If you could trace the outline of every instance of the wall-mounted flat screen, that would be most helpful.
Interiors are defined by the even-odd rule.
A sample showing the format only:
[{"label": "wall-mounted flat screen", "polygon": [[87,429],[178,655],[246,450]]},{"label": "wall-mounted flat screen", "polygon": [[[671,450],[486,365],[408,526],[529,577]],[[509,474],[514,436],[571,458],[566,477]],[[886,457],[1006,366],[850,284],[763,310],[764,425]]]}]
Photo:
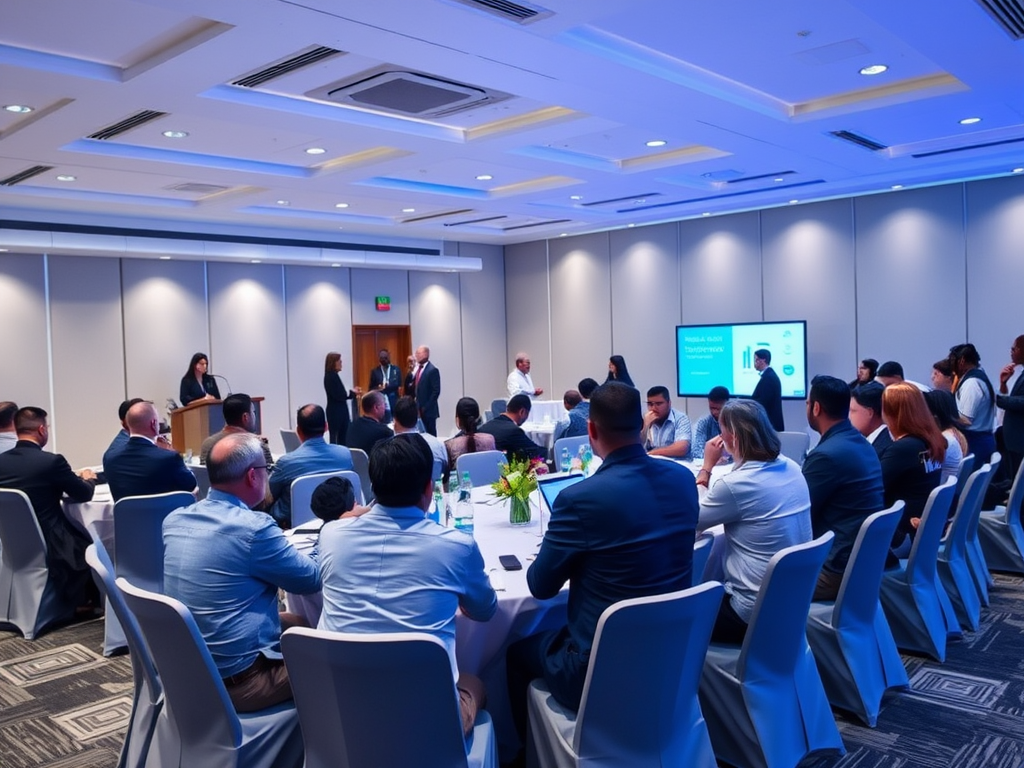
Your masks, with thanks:
[{"label": "wall-mounted flat screen", "polygon": [[754,366],[754,351],[763,348],[771,351],[771,366],[781,380],[783,399],[805,399],[807,391],[806,321],[772,322],[690,326],[677,326],[677,391],[680,396],[705,397],[714,386],[726,386],[732,395],[750,396],[759,381],[759,373]]}]

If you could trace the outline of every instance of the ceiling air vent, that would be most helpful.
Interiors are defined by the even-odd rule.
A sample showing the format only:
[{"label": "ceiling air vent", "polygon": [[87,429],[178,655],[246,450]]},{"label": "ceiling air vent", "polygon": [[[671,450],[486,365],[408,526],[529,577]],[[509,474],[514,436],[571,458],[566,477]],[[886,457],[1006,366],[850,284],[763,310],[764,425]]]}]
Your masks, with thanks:
[{"label": "ceiling air vent", "polygon": [[516,225],[502,228],[502,231],[506,232],[530,228],[565,223],[570,222],[572,219],[557,219],[555,220],[545,220],[537,222]]},{"label": "ceiling air vent", "polygon": [[966,151],[1002,146],[1024,142],[1024,137],[1013,138],[956,147],[912,154],[912,158],[924,158]]},{"label": "ceiling air vent", "polygon": [[1024,39],[1024,5],[1017,0],[977,0],[978,3],[1009,36],[1015,40]]},{"label": "ceiling air vent", "polygon": [[310,65],[344,53],[345,52],[325,46],[317,46],[291,57],[268,66],[232,82],[233,85],[252,88],[276,78]]},{"label": "ceiling air vent", "polygon": [[632,201],[637,204],[636,200],[646,202],[647,199],[659,197],[662,193],[653,192],[645,193],[620,197],[584,203],[581,204],[581,207],[593,207],[621,203],[627,201]]},{"label": "ceiling air vent", "polygon": [[192,194],[207,195],[215,194],[230,189],[229,186],[218,185],[205,183],[200,183],[186,182],[164,188],[168,190]]},{"label": "ceiling air vent", "polygon": [[443,224],[446,227],[453,227],[484,223],[508,218],[508,215],[495,215],[480,218]]},{"label": "ceiling air vent", "polygon": [[839,139],[873,151],[877,151],[887,149],[888,147],[873,140],[852,132],[843,130],[829,132],[831,135]]},{"label": "ceiling air vent", "polygon": [[767,178],[778,179],[782,179],[787,176],[793,175],[796,172],[789,170],[786,171],[749,176],[729,180],[725,183],[732,184],[741,183],[766,179]]},{"label": "ceiling air vent", "polygon": [[106,127],[88,136],[89,139],[106,140],[110,139],[167,114],[164,112],[149,110],[143,110],[119,122]]},{"label": "ceiling air vent", "polygon": [[552,11],[538,6],[511,2],[507,0],[449,0],[451,1],[518,24],[528,24],[553,15]]},{"label": "ceiling air vent", "polygon": [[[406,224],[411,223],[415,223],[469,213],[473,213],[473,209],[456,209],[426,214],[419,216],[402,219],[401,223]],[[446,224],[444,226],[450,226]]]},{"label": "ceiling air vent", "polygon": [[0,186],[12,186],[45,172],[53,170],[53,166],[36,165],[1,180],[0,181]]}]

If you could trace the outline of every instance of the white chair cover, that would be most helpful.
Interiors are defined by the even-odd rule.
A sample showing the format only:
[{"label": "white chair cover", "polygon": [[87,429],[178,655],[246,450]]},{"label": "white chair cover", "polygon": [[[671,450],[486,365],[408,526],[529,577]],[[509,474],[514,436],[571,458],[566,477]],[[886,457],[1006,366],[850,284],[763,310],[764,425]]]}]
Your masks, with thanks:
[{"label": "white chair cover", "polygon": [[662,766],[715,767],[716,763],[697,695],[704,655],[724,589],[719,582],[709,582],[690,589],[657,596],[619,601],[606,609],[599,620],[578,714],[558,704],[541,679],[531,683],[528,696],[531,759],[536,755],[542,768],[620,768],[658,768]]},{"label": "white chair cover", "polygon": [[806,432],[784,431],[778,433],[781,445],[781,454],[802,466],[809,447],[810,437]]},{"label": "white chair cover", "polygon": [[461,454],[456,461],[456,470],[460,480],[464,472],[469,472],[471,482],[474,487],[491,484],[500,478],[500,465],[508,463],[504,452],[495,450]]},{"label": "white chair cover", "polygon": [[886,557],[892,537],[904,509],[904,502],[899,501],[890,508],[870,515],[861,525],[835,602],[811,602],[806,629],[808,642],[813,652],[826,694],[831,705],[855,714],[870,727],[875,726],[883,695],[888,689],[908,687],[909,680],[879,601],[879,590]]},{"label": "white chair cover", "polygon": [[189,492],[178,491],[156,495],[125,497],[116,502],[114,506],[115,551],[114,555],[115,573],[143,589],[159,593],[163,593],[163,572],[164,550],[162,531],[163,520],[174,510],[195,503],[195,497]]},{"label": "white chair cover", "polygon": [[943,663],[949,624],[943,602],[950,604],[937,573],[937,553],[956,483],[955,478],[950,478],[932,491],[924,509],[908,559],[883,574],[880,595],[883,608],[898,648],[924,653]]},{"label": "white chair cover", "polygon": [[981,468],[972,473],[961,496],[944,542],[939,547],[937,563],[938,574],[953,607],[957,620],[962,627],[975,631],[979,628],[981,606],[980,597],[967,560],[967,533],[971,520],[979,516],[982,503],[993,473],[992,464],[984,464]]},{"label": "white chair cover", "polygon": [[369,474],[369,459],[366,452],[357,448],[350,449],[352,458],[354,471],[357,473],[360,479],[364,503],[367,504],[371,503],[375,497],[372,487]]},{"label": "white chair cover", "polygon": [[458,698],[446,649],[437,638],[421,633],[355,634],[296,628],[283,633],[282,645],[305,740],[305,768],[411,768],[419,766],[498,768],[492,721],[482,709],[468,741],[463,738]]},{"label": "white chair cover", "polygon": [[[160,768],[298,768],[302,765],[302,736],[296,711],[290,702],[255,713],[236,714],[209,651],[188,609],[177,600],[137,588],[121,577],[115,582],[138,622],[154,660],[164,688],[166,712],[178,741],[176,750],[160,743]],[[177,760],[170,760],[168,755],[181,754]]]},{"label": "white chair cover", "polygon": [[333,477],[345,477],[352,483],[357,505],[363,503],[360,478],[353,470],[339,470],[328,472],[300,476],[291,482],[291,521],[294,528],[316,519],[311,509],[311,497],[316,488],[327,479]]},{"label": "white chair cover", "polygon": [[694,543],[693,556],[691,571],[692,575],[691,584],[695,586],[705,581],[705,572],[710,556],[715,539],[714,535],[704,532],[698,536]]},{"label": "white chair cover", "polygon": [[579,447],[583,445],[588,445],[590,441],[588,435],[582,435],[573,437],[565,437],[555,440],[552,454],[556,470],[561,469],[561,458],[563,448],[568,448],[570,457],[574,458],[578,455]]},{"label": "white chair cover", "polygon": [[289,453],[297,449],[302,444],[296,432],[291,429],[281,428],[280,433],[285,452],[285,453]]},{"label": "white chair cover", "polygon": [[804,633],[809,605],[819,571],[829,551],[834,534],[829,531],[814,541],[786,548],[772,556],[760,589],[742,647],[711,643],[706,657],[700,687],[700,701],[717,758],[732,765],[748,768],[792,768],[810,752],[821,750],[845,751]]},{"label": "white chair cover", "polygon": [[196,464],[189,467],[196,479],[197,487],[196,499],[201,500],[205,499],[210,489],[209,473],[206,466]]},{"label": "white chair cover", "polygon": [[998,506],[993,510],[982,512],[979,524],[979,537],[985,560],[992,570],[1024,573],[1024,529],[1021,522],[1021,508],[1024,501],[1024,462],[1022,462],[1015,477],[1006,507]]}]

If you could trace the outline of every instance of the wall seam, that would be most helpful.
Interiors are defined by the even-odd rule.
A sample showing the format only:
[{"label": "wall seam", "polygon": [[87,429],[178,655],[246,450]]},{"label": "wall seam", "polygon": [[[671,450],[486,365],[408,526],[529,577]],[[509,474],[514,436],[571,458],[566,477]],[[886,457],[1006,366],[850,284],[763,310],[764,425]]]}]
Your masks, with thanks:
[{"label": "wall seam", "polygon": [[[291,362],[291,347],[289,331],[289,310],[287,298],[287,275],[286,266],[281,264],[281,296],[284,322],[285,344],[285,379],[288,404],[288,414],[292,413],[292,394],[290,370]],[[261,433],[262,431],[262,413],[261,415]],[[289,426],[290,424],[290,414],[289,416]]]},{"label": "wall seam", "polygon": [[546,289],[546,301],[548,336],[548,368],[549,372],[548,391],[553,393],[554,387],[554,370],[553,363],[554,357],[552,323],[551,298],[551,271],[550,248],[550,239],[545,239],[545,267]]},{"label": "wall seam", "polygon": [[[48,371],[49,401],[49,411],[51,415],[56,413],[54,366],[52,326],[52,305],[50,291],[50,275],[49,254],[44,252],[43,257],[44,299],[46,326],[46,336]],[[59,430],[55,430],[52,446],[54,452],[58,451]]]},{"label": "wall seam", "polygon": [[126,323],[125,306],[124,259],[118,258],[119,276],[119,287],[120,289],[118,298],[120,311],[122,347],[123,381],[123,399],[128,400],[128,391],[127,372],[128,368],[127,355]]},{"label": "wall seam", "polygon": [[853,263],[854,332],[855,338],[854,338],[857,361],[859,366],[860,356],[861,352],[859,338],[859,282],[858,259],[858,245],[856,223],[856,207],[854,203],[854,199],[851,197],[849,201],[850,207],[851,239]]},{"label": "wall seam", "polygon": [[964,314],[965,328],[965,340],[970,341],[970,313],[968,255],[968,204],[966,190],[966,183],[961,183],[962,203],[963,250],[964,260],[964,288],[965,310]]}]

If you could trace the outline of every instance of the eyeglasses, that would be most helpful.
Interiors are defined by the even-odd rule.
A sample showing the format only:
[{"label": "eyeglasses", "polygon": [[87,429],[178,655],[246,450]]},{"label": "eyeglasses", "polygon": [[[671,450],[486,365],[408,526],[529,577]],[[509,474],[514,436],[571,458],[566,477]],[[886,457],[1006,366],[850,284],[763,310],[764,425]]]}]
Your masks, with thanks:
[{"label": "eyeglasses", "polygon": [[268,464],[263,464],[265,465],[254,465],[248,468],[251,469],[268,469]]}]

